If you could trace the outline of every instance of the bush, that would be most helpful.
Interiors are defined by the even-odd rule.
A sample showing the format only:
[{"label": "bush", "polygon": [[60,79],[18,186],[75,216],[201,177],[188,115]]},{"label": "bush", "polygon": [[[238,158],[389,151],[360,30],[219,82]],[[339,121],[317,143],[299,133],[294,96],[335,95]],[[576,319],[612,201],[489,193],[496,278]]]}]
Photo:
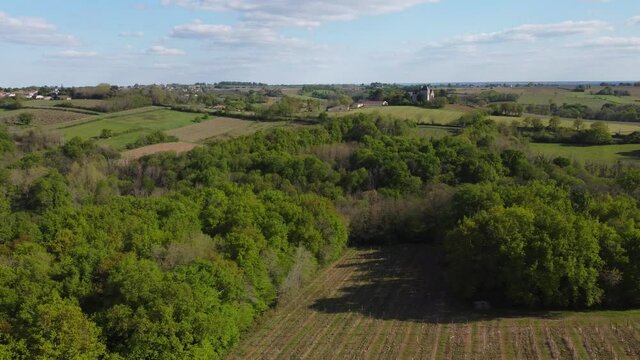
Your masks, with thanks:
[{"label": "bush", "polygon": [[17,124],[22,125],[30,125],[34,119],[34,115],[30,113],[23,113],[19,115],[17,120]]},{"label": "bush", "polygon": [[175,142],[179,140],[177,137],[168,135],[161,131],[157,131],[148,135],[140,137],[137,141],[126,146],[127,149],[133,149],[145,146],[154,144],[171,142]]}]

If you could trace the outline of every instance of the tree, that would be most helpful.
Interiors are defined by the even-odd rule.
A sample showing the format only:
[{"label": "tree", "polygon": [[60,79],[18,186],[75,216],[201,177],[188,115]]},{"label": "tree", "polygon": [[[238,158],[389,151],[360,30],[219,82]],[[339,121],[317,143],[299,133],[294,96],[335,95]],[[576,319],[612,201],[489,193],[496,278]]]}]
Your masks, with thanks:
[{"label": "tree", "polygon": [[36,308],[35,323],[29,327],[26,335],[31,356],[38,359],[74,359],[74,360],[99,358],[106,353],[106,347],[100,340],[100,330],[83,312],[77,305],[64,301],[58,301],[53,303],[40,305]]},{"label": "tree", "polygon": [[559,117],[555,117],[555,116],[550,119],[549,118],[549,122],[548,129],[552,131],[556,131],[560,128],[561,124],[561,121]]},{"label": "tree", "polygon": [[102,139],[108,139],[112,137],[113,135],[113,131],[109,129],[102,129],[100,135],[98,136]]},{"label": "tree", "polygon": [[576,131],[580,131],[583,129],[584,125],[584,120],[580,118],[576,118],[573,122],[573,127],[574,127]]},{"label": "tree", "polygon": [[37,181],[31,190],[31,205],[33,209],[39,212],[43,212],[49,209],[56,209],[68,206],[71,204],[71,196],[65,179],[57,170],[53,170],[48,174]]}]

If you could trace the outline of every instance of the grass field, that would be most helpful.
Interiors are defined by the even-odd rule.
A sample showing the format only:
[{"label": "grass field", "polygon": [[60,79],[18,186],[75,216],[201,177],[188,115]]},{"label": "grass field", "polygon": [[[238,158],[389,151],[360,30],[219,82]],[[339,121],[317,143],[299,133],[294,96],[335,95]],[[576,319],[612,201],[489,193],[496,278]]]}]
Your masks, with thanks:
[{"label": "grass field", "polygon": [[211,120],[167,131],[167,134],[175,136],[181,141],[196,143],[202,142],[212,138],[225,137],[232,137],[246,135],[253,133],[259,130],[282,126],[286,126],[287,122],[260,122],[220,117]]},{"label": "grass field", "polygon": [[[591,95],[590,92],[596,93],[603,89],[603,87],[593,87],[584,93],[574,92],[564,88],[545,86],[547,87],[530,87],[508,88],[496,88],[495,91],[502,93],[514,93],[520,95],[519,103],[525,104],[548,105],[550,100],[559,105],[566,103],[576,103],[588,106],[595,110],[599,110],[605,103],[622,104],[640,104],[636,101],[640,99],[640,89],[627,87],[623,88],[615,88],[626,90],[630,92],[632,96],[622,97],[595,95]],[[489,89],[460,89],[459,91],[465,93],[478,93]]]},{"label": "grass field", "polygon": [[439,272],[436,265],[437,261],[431,248],[420,246],[398,246],[384,249],[348,250],[342,260],[325,271],[310,285],[298,294],[296,298],[266,315],[262,321],[227,358],[232,359],[502,359],[637,359],[640,355],[640,312],[540,313],[524,315],[494,311],[479,313],[466,309],[452,309],[444,292],[436,285]]},{"label": "grass field", "polygon": [[529,144],[533,154],[539,154],[552,157],[560,156],[581,162],[598,162],[614,164],[617,161],[636,161],[640,160],[640,144],[609,145],[599,146],[580,146],[560,144]]},{"label": "grass field", "polygon": [[332,116],[343,116],[360,113],[377,113],[403,119],[415,120],[420,123],[446,125],[458,119],[465,112],[457,109],[429,109],[411,106],[386,106],[384,107],[375,107],[363,108],[346,112],[333,113]]},{"label": "grass field", "polygon": [[442,283],[437,254],[431,247],[413,245],[391,247],[383,249],[350,249],[340,261],[326,270],[311,284],[290,301],[265,316],[261,322],[227,358],[232,359],[502,359],[636,359],[640,356],[640,312],[542,313],[524,314],[496,311],[480,313],[472,311],[469,307],[453,308],[445,292],[435,284]]},{"label": "grass field", "polygon": [[[612,133],[628,134],[635,131],[640,131],[640,123],[630,122],[615,122],[608,121],[604,122],[608,125],[610,132]],[[491,118],[498,123],[506,124],[508,125],[512,124],[514,120],[522,123],[526,116],[519,117],[499,116],[491,116]],[[561,126],[569,128],[573,128],[574,119],[561,118]],[[584,120],[584,126],[589,127],[593,123],[598,121],[595,120]],[[548,125],[549,117],[539,116],[534,116],[541,118],[545,126]]]},{"label": "grass field", "polygon": [[58,131],[62,133],[66,139],[78,136],[85,139],[98,137],[103,129],[108,129],[113,131],[114,135],[112,138],[98,140],[98,144],[104,144],[112,146],[117,149],[123,149],[127,144],[135,142],[139,137],[150,134],[155,131],[164,131],[173,129],[192,124],[192,120],[197,116],[196,114],[173,111],[159,108],[144,108],[92,118],[87,121],[68,124],[58,127]]},{"label": "grass field", "polygon": [[35,115],[31,125],[38,126],[44,126],[60,124],[88,118],[92,115],[88,114],[52,109],[21,109],[19,110],[6,111],[0,112],[0,123],[9,125],[14,124],[20,114],[25,113],[29,113]]}]

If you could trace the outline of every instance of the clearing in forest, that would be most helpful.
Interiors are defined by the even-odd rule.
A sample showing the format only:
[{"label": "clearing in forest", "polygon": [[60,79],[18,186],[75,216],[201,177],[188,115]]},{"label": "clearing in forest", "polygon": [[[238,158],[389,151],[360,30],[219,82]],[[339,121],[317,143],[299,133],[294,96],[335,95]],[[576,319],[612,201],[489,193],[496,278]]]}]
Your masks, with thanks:
[{"label": "clearing in forest", "polygon": [[640,357],[640,311],[573,313],[541,313],[527,314],[493,311],[481,313],[464,306],[452,306],[445,291],[439,286],[443,281],[441,268],[438,263],[440,257],[435,248],[427,246],[409,245],[374,249],[349,249],[341,260],[321,273],[314,281],[291,300],[266,315],[262,320],[229,355],[228,359],[541,359],[636,359]]}]

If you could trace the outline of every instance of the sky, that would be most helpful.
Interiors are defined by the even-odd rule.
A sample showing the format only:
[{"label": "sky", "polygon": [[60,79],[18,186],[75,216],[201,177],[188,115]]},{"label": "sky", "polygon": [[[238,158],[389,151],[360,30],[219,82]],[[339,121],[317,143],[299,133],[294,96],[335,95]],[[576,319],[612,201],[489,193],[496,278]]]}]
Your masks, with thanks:
[{"label": "sky", "polygon": [[329,83],[415,83],[509,81],[569,81],[640,80],[640,0],[240,0],[69,0],[53,1],[31,0],[0,0],[0,87],[18,87],[32,85],[55,85],[74,86],[107,83],[118,85],[234,81],[253,81],[274,84]]}]

